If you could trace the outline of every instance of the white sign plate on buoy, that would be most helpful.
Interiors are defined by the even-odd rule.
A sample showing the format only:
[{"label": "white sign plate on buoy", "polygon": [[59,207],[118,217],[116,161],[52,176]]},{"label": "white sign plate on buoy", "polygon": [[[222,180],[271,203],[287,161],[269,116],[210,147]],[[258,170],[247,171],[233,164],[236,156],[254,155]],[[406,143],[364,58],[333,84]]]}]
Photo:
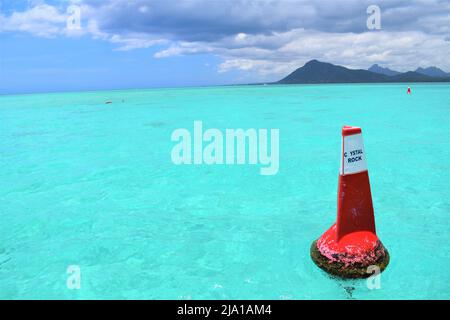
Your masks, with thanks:
[{"label": "white sign plate on buoy", "polygon": [[364,147],[363,142],[362,134],[354,134],[354,135],[343,136],[343,147],[341,160],[340,173],[341,175],[352,174],[367,171],[367,166]]}]

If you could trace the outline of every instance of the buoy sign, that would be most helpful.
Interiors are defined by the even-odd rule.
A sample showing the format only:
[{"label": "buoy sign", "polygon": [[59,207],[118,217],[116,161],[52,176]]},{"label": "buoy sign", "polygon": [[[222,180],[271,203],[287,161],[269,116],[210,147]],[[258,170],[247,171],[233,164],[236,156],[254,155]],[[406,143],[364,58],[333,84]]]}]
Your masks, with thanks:
[{"label": "buoy sign", "polygon": [[349,158],[346,151],[344,154],[344,158],[347,158],[347,162],[351,163],[357,161],[362,161],[362,156],[363,152],[362,149],[360,149],[356,150],[350,151],[350,156]]},{"label": "buoy sign", "polygon": [[342,158],[340,172],[341,175],[352,174],[362,172],[367,170],[367,167],[363,143],[362,134],[354,134],[354,135],[343,136],[343,143]]}]

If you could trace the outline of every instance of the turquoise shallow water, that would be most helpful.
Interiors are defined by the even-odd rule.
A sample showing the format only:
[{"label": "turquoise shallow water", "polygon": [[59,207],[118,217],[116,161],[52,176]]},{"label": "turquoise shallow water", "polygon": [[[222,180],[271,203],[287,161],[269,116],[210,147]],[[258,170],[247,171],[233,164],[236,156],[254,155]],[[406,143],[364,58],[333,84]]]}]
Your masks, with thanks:
[{"label": "turquoise shallow water", "polygon": [[[448,230],[450,213],[450,84],[415,84],[412,97],[405,94],[406,85],[255,86],[141,90],[0,96],[0,299],[40,298],[85,299],[111,298],[180,299],[385,299],[450,298],[450,239]],[[341,280],[329,277],[312,263],[308,253],[311,242],[323,233],[335,220],[340,144],[340,129],[343,124],[362,126],[379,236],[391,254],[391,263],[381,277],[381,289],[369,291],[364,280]],[[204,128],[280,128],[280,169],[277,175],[263,177],[255,165],[174,166],[171,161],[171,132],[182,127],[192,130],[194,120],[202,120]],[[69,290],[66,285],[68,265],[79,265],[81,269],[81,290]],[[105,105],[104,100],[112,100],[113,104]]]}]

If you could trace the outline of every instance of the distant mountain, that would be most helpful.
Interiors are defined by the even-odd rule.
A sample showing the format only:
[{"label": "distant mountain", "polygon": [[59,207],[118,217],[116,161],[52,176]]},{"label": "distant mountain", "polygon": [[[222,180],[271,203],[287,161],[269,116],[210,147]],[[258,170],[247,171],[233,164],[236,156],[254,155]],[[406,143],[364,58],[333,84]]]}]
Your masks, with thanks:
[{"label": "distant mountain", "polygon": [[304,65],[303,67],[299,68],[283,79],[278,82],[284,84],[307,83],[347,83],[370,82],[382,82],[386,80],[387,76],[375,73],[365,70],[351,70],[344,67],[322,62],[315,60],[311,60]]},{"label": "distant mountain", "polygon": [[359,69],[355,70],[336,65],[315,60],[311,60],[304,65],[276,83],[279,84],[308,84],[331,83],[374,83],[397,82],[450,82],[450,78],[433,77],[412,71],[404,73],[400,73],[390,76],[366,70]]},{"label": "distant mountain", "polygon": [[450,73],[447,73],[440,69],[432,66],[433,67],[423,68],[420,67],[415,70],[415,72],[429,76],[434,77],[450,77]]},{"label": "distant mountain", "polygon": [[374,64],[367,70],[376,73],[383,74],[389,76],[394,76],[400,74],[400,72],[392,70],[391,69],[382,67],[377,64]]},{"label": "distant mountain", "polygon": [[402,73],[395,76],[390,77],[390,78],[393,82],[434,82],[442,80],[439,78],[432,77],[416,72],[410,71],[408,72]]}]

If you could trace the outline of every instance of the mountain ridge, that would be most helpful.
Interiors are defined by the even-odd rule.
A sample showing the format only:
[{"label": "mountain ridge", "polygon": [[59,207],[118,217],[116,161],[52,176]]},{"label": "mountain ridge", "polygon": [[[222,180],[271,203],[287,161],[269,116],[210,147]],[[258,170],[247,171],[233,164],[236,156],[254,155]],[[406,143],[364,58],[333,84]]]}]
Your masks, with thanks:
[{"label": "mountain ridge", "polygon": [[434,66],[430,66],[432,67],[422,68],[420,67],[415,70],[415,72],[430,76],[435,77],[450,77],[450,72],[448,73],[447,73],[441,69]]},{"label": "mountain ridge", "polygon": [[382,67],[377,64],[374,64],[367,70],[376,73],[384,74],[385,75],[392,76],[397,75],[402,73],[388,68]]},{"label": "mountain ridge", "polygon": [[[388,75],[367,70],[361,69],[351,69],[314,59],[309,61],[303,66],[298,68],[288,75],[275,83],[278,84],[309,84],[332,83],[379,83],[412,82],[450,82],[450,76],[446,77],[437,77],[431,76],[414,71],[410,71],[402,73],[397,73],[392,75]],[[387,70],[394,71],[387,68],[378,67]]]}]

